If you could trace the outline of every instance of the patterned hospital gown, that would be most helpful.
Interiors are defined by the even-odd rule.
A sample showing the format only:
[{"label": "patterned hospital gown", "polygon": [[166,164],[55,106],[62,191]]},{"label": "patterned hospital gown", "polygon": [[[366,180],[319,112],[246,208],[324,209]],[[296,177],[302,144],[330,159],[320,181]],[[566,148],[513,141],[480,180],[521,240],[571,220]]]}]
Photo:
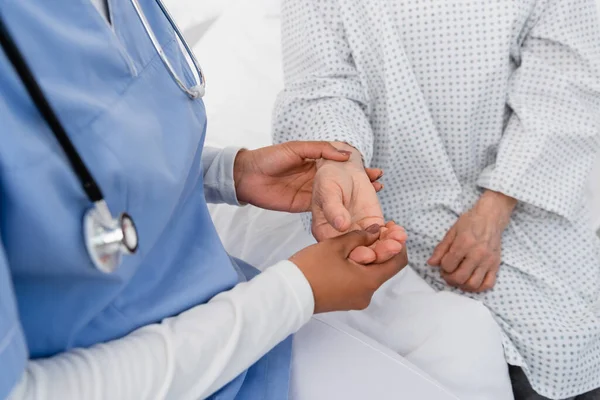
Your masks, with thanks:
[{"label": "patterned hospital gown", "polygon": [[274,133],[277,142],[297,139],[343,141],[359,149],[368,165],[384,168],[386,188],[380,198],[386,217],[406,226],[411,264],[436,290],[452,290],[426,262],[438,242],[461,214],[473,206],[484,188],[502,192],[520,200],[503,238],[503,261],[494,290],[471,296],[486,304],[503,330],[507,362],[523,367],[536,391],[549,398],[565,398],[600,387],[600,241],[588,224],[587,211],[581,199],[587,174],[600,148],[600,32],[595,0],[285,0],[283,7],[283,45],[286,86],[276,105]]}]

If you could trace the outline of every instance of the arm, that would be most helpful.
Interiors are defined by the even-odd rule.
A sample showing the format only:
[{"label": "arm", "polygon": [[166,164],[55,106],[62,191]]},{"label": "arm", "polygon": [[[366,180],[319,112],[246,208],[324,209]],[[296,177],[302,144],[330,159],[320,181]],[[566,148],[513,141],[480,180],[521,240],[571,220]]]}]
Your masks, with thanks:
[{"label": "arm", "polygon": [[229,147],[222,149],[208,147],[204,147],[202,157],[202,162],[204,177],[204,186],[205,196],[208,203],[224,203],[232,205],[240,205],[237,199],[234,178],[234,163],[236,156],[240,149],[235,147]]},{"label": "arm", "polygon": [[[375,223],[383,226],[384,219],[377,195],[364,171],[364,167],[371,164],[373,152],[373,133],[370,125],[368,88],[364,86],[355,64],[342,19],[340,6],[333,0],[284,0],[282,7],[282,34],[285,89],[278,98],[274,113],[274,142],[285,142],[296,140],[323,140],[331,142],[339,149],[351,152],[350,161],[344,164],[319,161],[313,189],[313,195],[311,207],[313,235],[320,241],[333,237],[352,229],[363,229]],[[397,249],[394,244],[390,247],[384,246],[377,257],[381,261]]]},{"label": "arm", "polygon": [[285,260],[246,283],[239,284],[232,290],[219,294],[208,303],[191,309],[178,316],[166,319],[162,323],[146,326],[121,339],[89,348],[70,351],[45,360],[30,361],[18,385],[13,391],[10,399],[83,399],[178,398],[205,398],[232,380],[282,340],[299,329],[312,315],[314,307],[313,295],[310,286],[300,270],[291,262]]},{"label": "arm", "polygon": [[282,7],[282,33],[284,74],[286,87],[279,97],[275,108],[274,123],[274,141],[279,142],[295,140],[320,140],[346,143],[357,149],[367,166],[370,164],[373,151],[373,136],[368,117],[369,101],[366,88],[362,84],[352,58],[352,52],[349,46],[336,2],[330,1],[300,0],[284,0]]},{"label": "arm", "polygon": [[[232,380],[282,340],[299,329],[313,313],[366,308],[376,289],[407,265],[407,256],[405,251],[382,263],[365,266],[349,261],[350,253],[359,248],[372,245],[379,239],[381,228],[375,225],[364,231],[356,231],[326,242],[308,247],[292,257],[293,262],[285,261],[270,268],[249,282],[240,284],[233,289],[215,296],[209,303],[195,307],[175,317],[166,319],[160,324],[148,325],[120,339],[86,349],[77,349],[43,360],[30,361],[21,380],[11,393],[11,400],[34,399],[90,399],[205,398]],[[23,371],[16,363],[0,364],[10,373]],[[21,360],[25,359],[24,351]]]},{"label": "arm", "polygon": [[441,267],[441,275],[451,285],[467,291],[482,292],[494,286],[501,259],[502,235],[508,224],[518,200],[571,220],[577,217],[583,205],[583,189],[600,144],[600,32],[594,0],[583,0],[577,7],[565,0],[540,0],[532,15],[531,27],[518,51],[513,56],[518,65],[509,82],[508,105],[514,112],[509,120],[498,149],[496,162],[483,171],[477,183],[486,190],[472,209],[461,216],[437,247],[428,262],[432,265]]},{"label": "arm", "polygon": [[512,75],[509,84],[507,103],[514,113],[509,120],[499,146],[495,164],[488,167],[480,176],[479,185],[573,220],[582,208],[583,190],[592,165],[597,155],[600,145],[600,32],[595,0],[583,0],[575,6],[570,2],[562,0],[538,1],[531,28],[525,37],[521,46],[513,55],[518,67]]}]

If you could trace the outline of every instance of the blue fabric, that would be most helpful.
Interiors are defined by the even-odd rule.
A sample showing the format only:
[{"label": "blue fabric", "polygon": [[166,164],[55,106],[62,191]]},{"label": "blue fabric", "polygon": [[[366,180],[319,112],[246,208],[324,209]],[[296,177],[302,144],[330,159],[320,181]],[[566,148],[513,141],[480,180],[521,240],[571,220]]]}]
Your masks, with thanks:
[{"label": "blue fabric", "polygon": [[[235,286],[239,278],[212,224],[203,192],[202,149],[206,124],[203,102],[190,100],[176,85],[159,59],[130,2],[111,2],[114,31],[107,25],[89,0],[28,0],[0,0],[0,10],[13,36],[82,157],[102,189],[113,215],[126,210],[135,219],[139,232],[139,253],[127,258],[116,274],[104,275],[93,267],[83,244],[82,218],[90,204],[56,140],[32,103],[2,52],[0,56],[0,231],[5,255],[0,257],[0,275],[10,273],[12,279],[0,279],[0,345],[10,342],[0,354],[0,398],[4,397],[25,365],[24,337],[32,358],[51,356],[74,347],[83,347],[121,337],[137,328],[177,314]],[[169,25],[153,0],[139,1],[175,70],[191,86],[192,76]],[[223,399],[233,399],[244,386],[254,384],[252,378],[241,376],[239,390],[225,391]]]},{"label": "blue fabric", "polygon": [[[18,380],[25,366],[27,358],[27,350],[22,330],[18,318],[17,309],[9,271],[2,242],[1,231],[0,233],[0,399],[6,398],[11,389]],[[0,202],[0,210],[3,205]]]}]

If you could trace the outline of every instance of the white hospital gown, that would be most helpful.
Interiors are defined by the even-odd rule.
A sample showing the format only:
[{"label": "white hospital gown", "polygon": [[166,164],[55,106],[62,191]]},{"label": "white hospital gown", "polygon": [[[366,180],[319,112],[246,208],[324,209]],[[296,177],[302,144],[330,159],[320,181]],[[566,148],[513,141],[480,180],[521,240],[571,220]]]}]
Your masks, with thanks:
[{"label": "white hospital gown", "polygon": [[406,226],[411,264],[436,290],[452,290],[426,262],[437,244],[460,215],[473,206],[484,188],[502,192],[520,200],[503,238],[503,257],[496,287],[488,293],[469,295],[486,304],[503,330],[506,361],[523,367],[533,387],[544,396],[556,399],[565,398],[600,387],[600,242],[589,225],[582,195],[587,176],[600,147],[600,20],[593,0],[287,0],[283,1],[283,45],[286,87],[276,105],[274,133],[277,142],[296,139],[346,141],[360,150],[367,164],[385,169],[385,188],[380,197],[386,217]]}]

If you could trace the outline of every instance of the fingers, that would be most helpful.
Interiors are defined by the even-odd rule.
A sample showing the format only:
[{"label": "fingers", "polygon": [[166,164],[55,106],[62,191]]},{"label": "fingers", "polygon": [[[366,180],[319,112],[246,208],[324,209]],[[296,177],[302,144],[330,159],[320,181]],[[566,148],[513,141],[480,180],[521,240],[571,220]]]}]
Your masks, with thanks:
[{"label": "fingers", "polygon": [[472,235],[462,234],[455,237],[450,248],[442,258],[440,266],[445,272],[450,274],[454,272],[469,254],[474,258],[475,262],[481,260],[489,255],[487,248],[479,246],[477,240]]},{"label": "fingers", "polygon": [[497,268],[490,271],[488,271],[480,288],[476,291],[481,292],[486,291],[491,289],[494,287],[497,277],[498,270]]},{"label": "fingers", "polygon": [[456,236],[456,231],[454,227],[447,232],[445,236],[442,240],[436,247],[431,258],[426,262],[432,266],[440,266],[443,258],[449,250]]},{"label": "fingers", "polygon": [[407,239],[407,235],[403,228],[392,221],[390,221],[381,229],[380,238],[372,247],[376,254],[376,263],[381,263],[389,260],[401,252],[404,248],[405,243]]},{"label": "fingers", "polygon": [[442,276],[450,286],[458,287],[464,291],[469,292],[480,292],[491,289],[495,283],[497,272],[499,268],[499,256],[495,255],[481,255],[482,251],[473,250],[461,264],[455,272],[451,274],[447,274],[442,269]]},{"label": "fingers", "polygon": [[[480,264],[482,260],[482,256],[478,252],[474,251],[469,253],[465,257],[454,270],[450,271],[444,266],[446,255],[442,261],[442,274],[447,283],[453,286],[461,286],[467,283],[475,270]],[[447,256],[451,256],[449,252]]]},{"label": "fingers", "polygon": [[405,243],[408,237],[406,232],[402,226],[396,225],[392,220],[386,224],[385,229],[382,229],[381,236],[381,240],[394,240],[401,243]]},{"label": "fingers", "polygon": [[367,247],[376,242],[379,237],[380,225],[375,224],[364,230],[359,230],[353,231],[333,239],[332,240],[337,243],[344,256],[347,257],[357,248],[362,246]]},{"label": "fingers", "polygon": [[383,263],[370,265],[364,268],[368,269],[367,273],[371,275],[375,281],[377,287],[381,286],[381,285],[401,271],[408,263],[408,258],[406,249],[404,249],[398,254],[397,254],[389,260]]},{"label": "fingers", "polygon": [[398,241],[392,240],[381,240],[377,242],[372,246],[374,251],[376,255],[375,263],[381,263],[385,262],[389,260],[400,253],[404,249],[404,245]]},{"label": "fingers", "polygon": [[500,255],[493,255],[485,260],[481,265],[481,269],[485,271],[484,278],[479,286],[468,286],[467,291],[477,292],[481,292],[486,291],[492,289],[495,284],[497,275],[500,265]]},{"label": "fingers", "polygon": [[481,267],[477,267],[472,274],[465,283],[461,287],[462,290],[469,292],[474,292],[478,290],[481,286],[488,272],[485,268]]},{"label": "fingers", "polygon": [[371,182],[374,182],[380,179],[383,175],[383,170],[376,168],[365,168],[365,171]]},{"label": "fingers", "polygon": [[384,185],[382,183],[375,181],[377,182],[372,182],[373,187],[377,193],[384,189]]},{"label": "fingers", "polygon": [[353,261],[359,264],[365,265],[373,263],[377,260],[377,255],[374,250],[368,247],[363,246],[359,246],[353,250],[349,255],[348,258]]},{"label": "fingers", "polygon": [[365,171],[374,188],[376,192],[380,192],[384,187],[384,185],[377,181],[383,176],[383,172],[381,169],[375,168],[365,168]]},{"label": "fingers", "polygon": [[294,142],[289,142],[284,144],[298,156],[304,159],[311,159],[315,160],[319,159],[323,159],[342,162],[348,161],[351,155],[351,152],[344,150],[339,150],[329,142],[323,141],[296,141]]}]

